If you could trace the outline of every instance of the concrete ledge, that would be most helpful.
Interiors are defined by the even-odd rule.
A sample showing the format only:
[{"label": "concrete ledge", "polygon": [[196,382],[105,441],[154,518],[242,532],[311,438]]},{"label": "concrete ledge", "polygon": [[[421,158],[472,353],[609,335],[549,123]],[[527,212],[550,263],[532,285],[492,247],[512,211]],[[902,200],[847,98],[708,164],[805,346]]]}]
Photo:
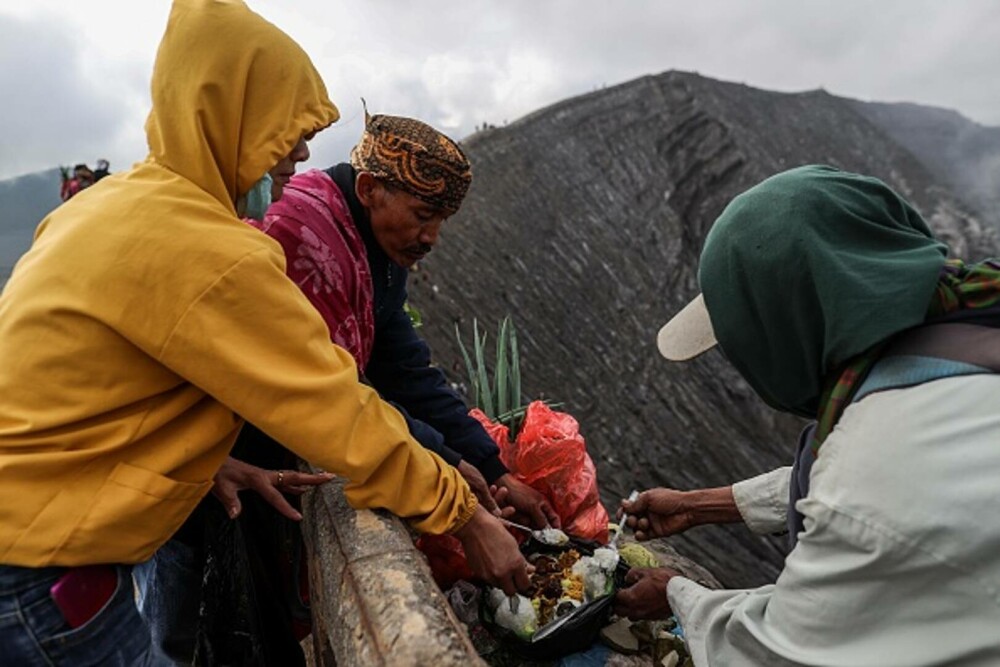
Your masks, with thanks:
[{"label": "concrete ledge", "polygon": [[343,494],[343,481],[338,479],[303,496],[303,534],[308,552],[315,664],[322,667],[415,666],[483,665],[465,631],[434,581],[423,557],[414,547],[409,531],[397,517],[382,511],[352,510]]}]

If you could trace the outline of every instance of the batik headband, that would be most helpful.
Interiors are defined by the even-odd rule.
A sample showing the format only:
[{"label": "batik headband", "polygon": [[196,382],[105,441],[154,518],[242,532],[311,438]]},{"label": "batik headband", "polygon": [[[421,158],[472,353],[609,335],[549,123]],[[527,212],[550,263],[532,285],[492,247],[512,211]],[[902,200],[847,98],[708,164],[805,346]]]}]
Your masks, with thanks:
[{"label": "batik headband", "polygon": [[366,127],[361,139],[351,152],[351,163],[354,168],[372,173],[450,215],[459,209],[471,182],[471,167],[465,155],[455,142],[423,122],[408,118],[384,115],[371,116],[365,111]]}]

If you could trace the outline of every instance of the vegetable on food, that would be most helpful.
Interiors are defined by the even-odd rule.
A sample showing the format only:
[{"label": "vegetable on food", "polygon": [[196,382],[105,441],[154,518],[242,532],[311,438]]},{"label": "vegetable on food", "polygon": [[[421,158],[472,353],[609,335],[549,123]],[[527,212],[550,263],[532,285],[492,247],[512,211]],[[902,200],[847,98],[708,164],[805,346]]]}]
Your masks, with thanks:
[{"label": "vegetable on food", "polygon": [[622,559],[632,568],[649,568],[660,567],[659,561],[653,553],[643,546],[635,542],[631,542],[620,546],[618,551]]}]

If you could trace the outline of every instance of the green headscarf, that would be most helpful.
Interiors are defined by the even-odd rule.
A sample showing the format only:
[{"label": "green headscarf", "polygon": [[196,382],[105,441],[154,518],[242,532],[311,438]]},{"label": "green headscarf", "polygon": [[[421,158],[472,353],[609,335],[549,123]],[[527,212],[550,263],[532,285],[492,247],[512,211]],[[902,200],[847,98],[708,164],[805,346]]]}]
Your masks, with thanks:
[{"label": "green headscarf", "polygon": [[733,199],[709,231],[701,256],[699,280],[717,341],[728,359],[771,407],[811,418],[816,416],[825,380],[855,356],[899,332],[924,321],[948,248],[934,237],[923,219],[908,203],[879,180],[823,166],[805,166],[775,175]]}]

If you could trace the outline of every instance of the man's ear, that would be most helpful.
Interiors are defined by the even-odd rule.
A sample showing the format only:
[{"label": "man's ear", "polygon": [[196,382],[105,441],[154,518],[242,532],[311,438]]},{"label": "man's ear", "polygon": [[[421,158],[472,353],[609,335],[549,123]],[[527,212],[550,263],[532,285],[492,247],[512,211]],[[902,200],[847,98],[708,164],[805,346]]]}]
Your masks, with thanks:
[{"label": "man's ear", "polygon": [[355,181],[355,192],[361,204],[366,208],[370,208],[374,206],[376,192],[380,186],[379,182],[371,172],[363,171],[358,171]]}]

